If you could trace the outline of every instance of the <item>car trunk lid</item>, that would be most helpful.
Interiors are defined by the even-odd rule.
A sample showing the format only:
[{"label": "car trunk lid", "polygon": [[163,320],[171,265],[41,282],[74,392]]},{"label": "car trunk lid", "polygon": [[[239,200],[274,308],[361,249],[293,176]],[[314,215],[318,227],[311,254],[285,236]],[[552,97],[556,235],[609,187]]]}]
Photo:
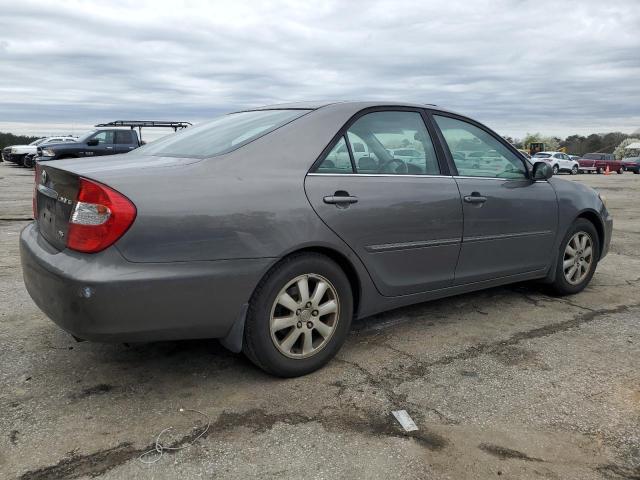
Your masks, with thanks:
[{"label": "car trunk lid", "polygon": [[79,187],[79,177],[71,172],[55,168],[48,165],[38,165],[35,181],[35,208],[36,220],[40,233],[51,245],[60,250],[66,247],[69,222]]}]

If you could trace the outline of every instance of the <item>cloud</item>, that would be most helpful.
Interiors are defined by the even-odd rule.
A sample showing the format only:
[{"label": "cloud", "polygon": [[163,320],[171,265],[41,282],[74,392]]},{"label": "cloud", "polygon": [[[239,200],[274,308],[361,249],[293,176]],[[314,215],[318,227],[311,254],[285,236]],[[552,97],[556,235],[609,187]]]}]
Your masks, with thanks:
[{"label": "cloud", "polygon": [[135,1],[105,2],[23,2],[4,5],[0,25],[0,123],[17,122],[32,127],[57,124],[90,124],[120,118],[170,119],[200,121],[230,110],[271,103],[320,99],[363,99],[402,100],[439,104],[468,114],[506,134],[521,136],[528,130],[562,135],[613,130],[631,131],[640,127],[640,11],[635,0],[566,2],[505,0],[487,1],[435,1],[263,2]]}]

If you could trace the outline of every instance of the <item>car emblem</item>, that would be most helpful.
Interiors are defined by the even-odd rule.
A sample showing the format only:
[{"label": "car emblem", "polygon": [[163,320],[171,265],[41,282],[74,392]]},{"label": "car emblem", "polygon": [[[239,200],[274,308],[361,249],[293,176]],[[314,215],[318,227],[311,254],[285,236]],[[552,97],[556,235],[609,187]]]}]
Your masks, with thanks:
[{"label": "car emblem", "polygon": [[41,183],[44,184],[46,183],[48,175],[46,171],[44,169],[41,174]]}]

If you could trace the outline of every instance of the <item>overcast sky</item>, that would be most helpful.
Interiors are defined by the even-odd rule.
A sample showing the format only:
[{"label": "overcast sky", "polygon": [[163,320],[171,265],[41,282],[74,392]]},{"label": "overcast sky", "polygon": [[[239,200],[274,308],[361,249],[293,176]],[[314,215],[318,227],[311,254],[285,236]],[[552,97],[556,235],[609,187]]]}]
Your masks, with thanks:
[{"label": "overcast sky", "polygon": [[611,131],[631,132],[640,128],[640,7],[638,0],[576,1],[372,1],[188,1],[0,1],[0,130],[38,134],[76,132],[96,123],[119,119],[189,120],[197,122],[234,109],[279,102],[328,99],[382,99],[434,103],[471,115],[503,134],[521,137],[527,132],[561,135]]}]

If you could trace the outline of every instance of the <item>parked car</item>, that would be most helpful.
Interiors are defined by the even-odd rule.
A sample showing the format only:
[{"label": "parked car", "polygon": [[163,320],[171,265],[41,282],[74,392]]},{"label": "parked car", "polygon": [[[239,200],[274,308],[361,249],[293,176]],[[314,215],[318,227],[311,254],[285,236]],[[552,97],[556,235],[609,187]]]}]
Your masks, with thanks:
[{"label": "parked car", "polygon": [[627,157],[622,160],[624,170],[626,171],[630,171],[634,173],[635,174],[639,174],[640,172],[640,157]]},{"label": "parked car", "polygon": [[[15,147],[22,147],[22,145],[12,145],[6,147],[2,149],[2,161],[7,162],[18,163],[12,153],[12,149]],[[33,141],[27,146],[35,146],[44,141],[46,137],[44,138],[40,138]]]},{"label": "parked car", "polygon": [[51,137],[47,137],[31,144],[27,145],[17,145],[11,147],[11,154],[10,161],[29,168],[34,167],[33,157],[36,155],[38,146],[44,148],[53,144],[75,142],[78,138],[71,136],[53,136]]},{"label": "parked car", "polygon": [[37,146],[37,161],[39,162],[69,158],[91,157],[96,156],[110,155],[129,152],[141,145],[136,131],[131,129],[107,129],[99,128],[88,132],[81,136],[73,142],[64,142],[42,145]]},{"label": "parked car", "polygon": [[[256,365],[275,375],[294,376],[309,373],[332,359],[347,337],[353,317],[363,318],[390,309],[504,284],[534,279],[546,282],[560,295],[579,293],[590,282],[599,260],[608,253],[613,221],[599,193],[582,183],[553,178],[549,162],[529,162],[498,134],[468,117],[428,105],[366,102],[342,102],[321,104],[306,103],[265,107],[230,114],[155,141],[128,154],[113,157],[37,163],[33,222],[20,233],[20,249],[25,285],[34,302],[56,323],[81,340],[124,342],[218,337],[230,351],[243,351]],[[408,163],[387,151],[404,140],[421,143],[419,173],[410,174]],[[354,135],[365,142],[372,161],[360,168],[349,145]],[[459,160],[470,143],[492,163],[477,168]]]},{"label": "parked car", "polygon": [[616,172],[621,175],[624,171],[622,162],[620,160],[616,160],[613,154],[597,153],[587,153],[580,158],[579,163],[579,168],[581,172],[587,172],[591,173],[595,172],[599,174],[605,173],[608,166],[610,172]]},{"label": "parked car", "polygon": [[537,152],[532,158],[533,162],[538,160],[548,162],[552,167],[554,175],[557,175],[560,171],[568,172],[574,175],[579,173],[579,164],[577,161],[570,159],[568,155],[562,152],[546,151],[548,152]]}]

